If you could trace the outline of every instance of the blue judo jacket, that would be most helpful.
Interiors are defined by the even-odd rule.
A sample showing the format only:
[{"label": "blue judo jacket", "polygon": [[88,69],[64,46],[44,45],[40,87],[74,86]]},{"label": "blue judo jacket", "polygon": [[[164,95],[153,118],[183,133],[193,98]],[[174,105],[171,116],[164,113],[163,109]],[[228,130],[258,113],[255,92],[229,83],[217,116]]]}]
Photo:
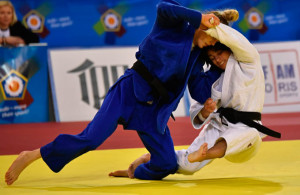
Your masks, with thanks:
[{"label": "blue judo jacket", "polygon": [[[157,17],[151,32],[143,41],[140,45],[135,57],[139,60],[146,66],[150,73],[161,81],[167,89],[171,98],[169,102],[160,106],[159,112],[153,114],[156,118],[157,130],[163,134],[172,111],[176,109],[180,100],[183,95],[188,82],[191,94],[194,99],[202,103],[210,96],[210,91],[212,83],[219,77],[219,73],[214,71],[205,73],[203,71],[203,62],[198,59],[201,51],[198,47],[192,48],[192,44],[195,31],[201,24],[202,14],[198,11],[192,10],[182,6],[176,2],[171,0],[167,0],[160,2],[157,6]],[[135,75],[133,84],[135,94],[138,100],[142,102],[152,101],[153,97],[151,94],[151,88],[145,84],[139,75]],[[134,117],[131,122],[135,122]]]},{"label": "blue judo jacket", "polygon": [[110,89],[100,109],[84,131],[77,135],[60,134],[53,142],[41,147],[41,156],[46,163],[54,172],[58,172],[69,162],[82,154],[95,149],[105,141],[115,130],[118,124],[126,124],[124,129],[132,129],[137,130],[139,135],[148,151],[151,153],[151,160],[147,163],[139,165],[134,173],[136,178],[145,179],[161,179],[171,173],[175,173],[178,168],[173,144],[170,133],[167,127],[167,123],[171,114],[177,107],[187,85],[193,98],[202,103],[210,96],[210,90],[212,83],[218,78],[219,73],[211,70],[204,73],[202,67],[203,63],[199,58],[201,50],[197,47],[192,50],[192,43],[195,30],[200,25],[201,17],[201,13],[196,11],[190,10],[179,5],[175,1],[162,1],[158,6],[157,19],[151,32],[141,44],[139,50],[136,54],[136,58],[144,64],[153,76],[157,77],[166,87],[171,98],[168,103],[163,103],[158,99],[153,97],[152,90],[146,81],[133,69],[128,69]]}]

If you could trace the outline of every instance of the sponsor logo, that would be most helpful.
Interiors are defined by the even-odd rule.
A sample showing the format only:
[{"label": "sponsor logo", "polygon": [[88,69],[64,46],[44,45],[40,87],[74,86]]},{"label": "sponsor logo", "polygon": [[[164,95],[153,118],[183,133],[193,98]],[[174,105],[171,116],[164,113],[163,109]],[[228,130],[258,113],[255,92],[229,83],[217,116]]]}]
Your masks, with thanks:
[{"label": "sponsor logo", "polygon": [[35,10],[32,10],[26,14],[23,19],[23,21],[26,27],[32,30],[32,32],[36,33],[40,33],[43,32],[44,26],[44,16],[40,14],[40,13]]},{"label": "sponsor logo", "polygon": [[111,9],[108,9],[101,17],[101,21],[106,32],[107,31],[114,32],[118,32],[120,30],[122,18],[118,13]]},{"label": "sponsor logo", "polygon": [[250,29],[261,29],[263,25],[263,15],[259,10],[255,8],[251,8],[246,14],[245,17],[248,25]]},{"label": "sponsor logo", "polygon": [[4,100],[19,100],[24,99],[24,97],[27,85],[28,80],[21,74],[18,72],[14,70],[11,70],[9,74],[4,77],[0,82],[0,87]]}]

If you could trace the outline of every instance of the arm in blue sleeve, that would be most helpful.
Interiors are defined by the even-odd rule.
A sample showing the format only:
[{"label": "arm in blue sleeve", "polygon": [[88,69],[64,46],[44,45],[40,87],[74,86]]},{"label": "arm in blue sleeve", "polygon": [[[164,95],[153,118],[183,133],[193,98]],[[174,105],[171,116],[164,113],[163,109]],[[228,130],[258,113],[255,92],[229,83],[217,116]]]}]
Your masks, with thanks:
[{"label": "arm in blue sleeve", "polygon": [[213,84],[220,76],[222,72],[221,70],[215,68],[211,68],[209,71],[205,72],[200,71],[194,69],[199,69],[199,67],[197,67],[193,69],[195,70],[191,76],[188,82],[188,87],[191,97],[198,102],[202,104],[209,98],[211,97],[211,88]]},{"label": "arm in blue sleeve", "polygon": [[182,6],[178,4],[171,3],[172,1],[168,2],[162,2],[157,5],[157,13],[159,21],[165,24],[171,24],[169,23],[175,24],[179,22],[185,21],[190,23],[195,29],[199,28],[202,19],[202,15],[199,11],[187,8]]}]

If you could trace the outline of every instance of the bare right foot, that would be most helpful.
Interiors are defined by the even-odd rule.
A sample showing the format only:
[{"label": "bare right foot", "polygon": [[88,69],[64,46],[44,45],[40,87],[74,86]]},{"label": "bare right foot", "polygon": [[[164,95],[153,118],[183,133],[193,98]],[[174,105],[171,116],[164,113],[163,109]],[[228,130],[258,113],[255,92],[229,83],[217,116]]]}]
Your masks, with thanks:
[{"label": "bare right foot", "polygon": [[36,149],[38,150],[30,151],[25,151],[21,152],[17,158],[12,164],[7,171],[5,175],[5,182],[9,185],[13,184],[18,178],[22,171],[30,164],[34,161],[41,157],[40,153],[40,149]]},{"label": "bare right foot", "polygon": [[205,143],[203,144],[202,144],[200,148],[196,151],[188,155],[188,161],[191,163],[196,162],[200,162],[204,160],[206,160],[207,150],[208,150],[207,145],[209,144]]}]

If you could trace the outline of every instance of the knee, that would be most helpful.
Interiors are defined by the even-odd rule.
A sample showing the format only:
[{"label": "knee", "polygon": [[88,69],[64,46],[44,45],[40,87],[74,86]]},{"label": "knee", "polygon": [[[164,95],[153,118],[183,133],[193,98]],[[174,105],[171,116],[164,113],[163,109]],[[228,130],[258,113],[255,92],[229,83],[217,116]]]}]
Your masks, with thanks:
[{"label": "knee", "polygon": [[135,177],[139,179],[150,180],[160,180],[169,175],[170,174],[175,174],[178,168],[177,159],[175,155],[174,158],[169,157],[171,158],[157,159],[158,158],[151,159],[147,162],[138,166],[135,171],[134,174]]},{"label": "knee", "polygon": [[156,167],[152,165],[150,167],[149,161],[148,163],[142,164],[136,168],[135,172],[134,173],[134,177],[139,179],[148,180],[160,180],[169,175],[169,174],[173,174],[177,172],[178,167],[177,163],[168,164],[171,166],[165,167]]},{"label": "knee", "polygon": [[154,171],[155,170],[163,172],[169,172],[167,173],[172,174],[176,172],[178,168],[178,165],[176,156],[172,157],[171,159],[171,157],[160,160],[154,159],[151,163],[151,167]]},{"label": "knee", "polygon": [[165,165],[167,166],[165,166],[168,171],[172,173],[175,173],[176,172],[178,168],[177,159],[170,161]]},{"label": "knee", "polygon": [[162,173],[162,177],[159,179],[161,179],[170,174],[175,174],[178,169],[178,165],[176,157],[175,159],[166,161],[165,159],[164,163],[159,164],[158,166],[152,165],[151,168],[152,168],[154,172],[155,171]]}]

